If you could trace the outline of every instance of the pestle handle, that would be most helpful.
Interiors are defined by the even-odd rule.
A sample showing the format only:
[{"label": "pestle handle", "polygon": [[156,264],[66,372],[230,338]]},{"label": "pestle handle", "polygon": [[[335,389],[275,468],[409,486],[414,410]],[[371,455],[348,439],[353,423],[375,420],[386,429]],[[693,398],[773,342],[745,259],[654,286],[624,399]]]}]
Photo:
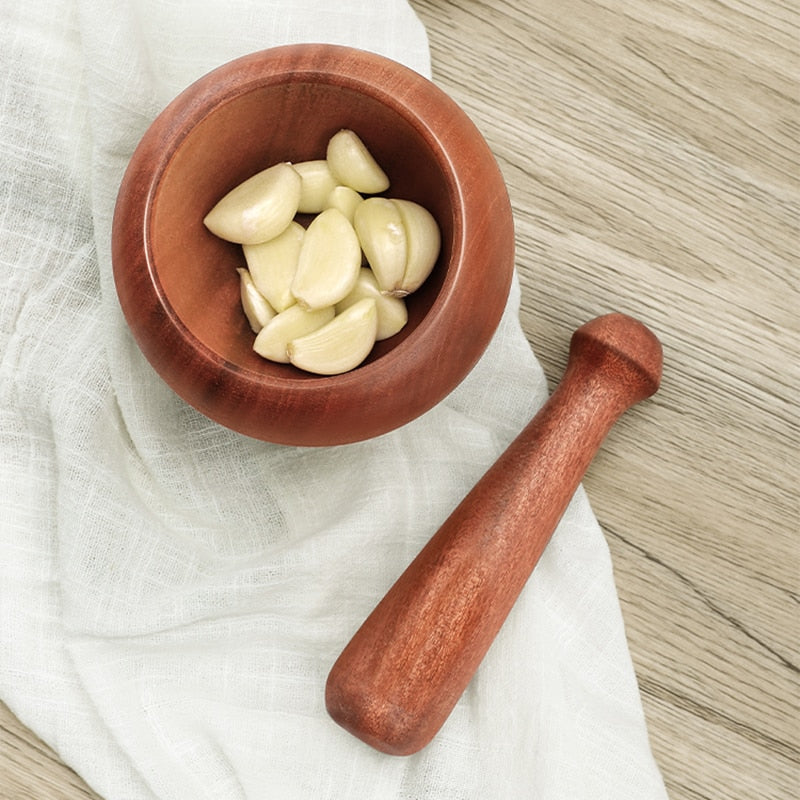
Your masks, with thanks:
[{"label": "pestle handle", "polygon": [[608,314],[586,323],[573,334],[566,372],[556,391],[461,503],[403,573],[349,642],[332,668],[326,686],[326,707],[334,720],[357,737],[383,752],[399,755],[416,753],[433,738],[462,694],[529,577],[593,457],[614,422],[630,406],[656,392],[661,378],[662,352],[658,339],[640,322],[623,314]]}]

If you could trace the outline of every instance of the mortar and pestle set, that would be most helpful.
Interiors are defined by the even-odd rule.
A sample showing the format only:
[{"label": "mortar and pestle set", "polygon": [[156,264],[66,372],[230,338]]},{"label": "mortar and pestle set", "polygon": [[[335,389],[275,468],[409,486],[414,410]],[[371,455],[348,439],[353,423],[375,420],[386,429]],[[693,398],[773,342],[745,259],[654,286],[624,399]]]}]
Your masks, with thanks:
[{"label": "mortar and pestle set", "polygon": [[[155,120],[136,149],[121,185],[115,213],[112,247],[116,286],[125,317],[141,349],[161,377],[187,402],[219,423],[252,437],[287,445],[328,446],[363,440],[396,429],[433,407],[460,383],[483,353],[503,314],[514,269],[514,228],[506,187],[492,154],[475,126],[452,100],[423,76],[378,55],[337,46],[309,44],[273,48],[223,65],[187,88]],[[337,723],[378,750],[403,756],[418,751],[431,741],[462,694],[534,568],[588,466],[612,425],[627,408],[657,391],[663,354],[658,340],[639,320],[614,312],[594,319],[574,331],[566,373],[552,396],[448,518],[364,622],[331,668],[326,687],[326,707]],[[204,230],[202,217],[226,191],[271,163],[317,158],[332,133],[344,127],[357,131],[392,180],[392,194],[422,203],[435,215],[443,235],[440,256],[428,283],[408,300],[408,323],[400,334],[378,344],[363,365],[341,375],[317,376],[254,355],[243,315],[236,313],[238,250]]]}]

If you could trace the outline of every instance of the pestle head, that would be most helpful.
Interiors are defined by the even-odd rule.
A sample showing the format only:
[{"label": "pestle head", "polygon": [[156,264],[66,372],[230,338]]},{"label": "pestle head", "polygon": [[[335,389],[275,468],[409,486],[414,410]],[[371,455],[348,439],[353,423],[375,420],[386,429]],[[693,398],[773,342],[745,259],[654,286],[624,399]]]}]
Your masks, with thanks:
[{"label": "pestle head", "polygon": [[654,394],[660,386],[663,364],[663,353],[661,343],[649,328],[636,319],[621,313],[611,313],[594,318],[577,329],[572,336],[570,347],[570,368],[589,369],[603,374],[612,379],[619,392],[624,394],[626,405],[631,405]]}]

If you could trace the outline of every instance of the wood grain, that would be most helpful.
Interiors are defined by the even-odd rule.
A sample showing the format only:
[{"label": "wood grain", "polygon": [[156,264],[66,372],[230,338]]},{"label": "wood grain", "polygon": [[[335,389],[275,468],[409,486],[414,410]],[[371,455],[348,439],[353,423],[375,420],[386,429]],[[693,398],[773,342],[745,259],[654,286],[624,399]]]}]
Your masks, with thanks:
[{"label": "wood grain", "polygon": [[5,800],[100,800],[99,796],[90,789],[72,769],[62,763],[54,752],[19,721],[4,704],[0,702],[0,799]]},{"label": "wood grain", "polygon": [[[429,32],[435,81],[467,109],[499,159],[514,205],[523,327],[552,382],[564,372],[570,332],[594,315],[617,309],[642,319],[660,336],[666,350],[663,384],[644,412],[634,408],[617,423],[587,474],[585,485],[610,545],[630,646],[641,688],[652,744],[672,800],[788,800],[795,797],[800,775],[798,647],[798,532],[800,343],[798,246],[800,139],[798,96],[800,16],[796,2],[776,0],[620,0],[485,0],[411,0]],[[71,800],[93,797],[58,759],[0,707],[0,784],[7,797]]]}]

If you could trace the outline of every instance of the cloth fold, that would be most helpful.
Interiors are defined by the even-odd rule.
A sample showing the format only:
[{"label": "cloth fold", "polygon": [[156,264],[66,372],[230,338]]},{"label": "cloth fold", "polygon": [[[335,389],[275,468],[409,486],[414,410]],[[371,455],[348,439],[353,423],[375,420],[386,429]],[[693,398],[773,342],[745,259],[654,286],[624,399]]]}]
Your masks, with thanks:
[{"label": "cloth fold", "polygon": [[546,380],[520,329],[516,278],[501,325],[485,355],[465,381],[435,409],[400,430],[364,443],[324,449],[289,448],[254,441],[217,426],[184,404],[154,375],[125,326],[114,291],[110,254],[111,222],[117,188],[134,147],[158,111],[189,83],[225,61],[268,46],[303,41],[341,43],[374,50],[431,76],[426,31],[405,0],[319,2],[55,0],[49,4],[0,2],[2,78],[0,129],[0,504],[0,697],[107,800],[251,800],[261,798],[502,798],[654,800],[667,796],[650,750],[614,585],[608,549],[583,491],[579,489],[535,573],[470,686],[434,742],[417,756],[396,759],[373,751],[333,724],[324,711],[324,682],[333,661],[375,603],[546,398]]}]

